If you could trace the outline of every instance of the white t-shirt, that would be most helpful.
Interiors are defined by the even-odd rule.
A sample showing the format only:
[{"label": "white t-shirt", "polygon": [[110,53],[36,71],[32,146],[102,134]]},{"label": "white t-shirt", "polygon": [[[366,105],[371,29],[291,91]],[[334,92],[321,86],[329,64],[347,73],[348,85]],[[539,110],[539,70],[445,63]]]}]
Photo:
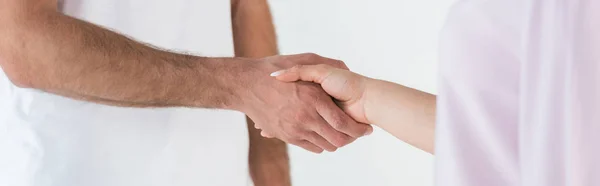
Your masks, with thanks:
[{"label": "white t-shirt", "polygon": [[462,0],[453,7],[442,35],[440,71],[441,75],[438,102],[438,121],[436,133],[436,185],[443,186],[593,186],[600,185],[600,98],[600,20],[600,1],[594,0]]},{"label": "white t-shirt", "polygon": [[[4,73],[0,72],[0,186],[196,186],[245,186],[249,183],[247,166],[248,136],[244,116],[238,112],[181,108],[157,109],[119,108],[74,100],[34,90],[17,88],[10,83]],[[230,2],[225,0],[66,0],[62,4],[62,10],[67,14],[105,27],[127,35],[133,38],[162,48],[208,56],[233,56],[233,48],[230,15]]]}]

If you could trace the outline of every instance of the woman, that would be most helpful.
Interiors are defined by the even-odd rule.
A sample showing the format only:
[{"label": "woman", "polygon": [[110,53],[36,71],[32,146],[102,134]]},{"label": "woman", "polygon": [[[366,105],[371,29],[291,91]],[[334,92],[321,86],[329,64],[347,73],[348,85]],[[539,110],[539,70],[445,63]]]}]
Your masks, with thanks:
[{"label": "woman", "polygon": [[440,84],[438,97],[388,82],[369,78],[347,71],[321,65],[313,66],[302,66],[271,74],[280,80],[290,82],[299,80],[317,82],[333,97],[340,101],[340,106],[357,121],[377,125],[401,139],[426,151],[434,153],[434,121],[438,122],[435,133],[436,173],[436,185],[445,186],[591,186],[600,185],[600,145],[595,144],[600,140],[600,46],[600,1],[590,0],[464,0],[454,6],[442,35],[440,59]]}]

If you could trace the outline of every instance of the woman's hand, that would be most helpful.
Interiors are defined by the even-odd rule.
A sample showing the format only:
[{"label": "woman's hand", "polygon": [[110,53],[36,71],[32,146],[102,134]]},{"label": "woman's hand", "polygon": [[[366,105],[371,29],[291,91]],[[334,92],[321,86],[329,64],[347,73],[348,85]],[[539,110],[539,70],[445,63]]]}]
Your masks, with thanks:
[{"label": "woman's hand", "polygon": [[275,72],[270,75],[279,80],[287,82],[302,81],[307,81],[321,84],[322,88],[330,95],[335,98],[338,104],[347,114],[358,122],[363,123],[370,123],[366,117],[365,112],[365,101],[366,83],[370,79],[361,75],[342,69],[336,68],[326,65],[300,65],[289,69]]},{"label": "woman's hand", "polygon": [[399,139],[425,151],[433,153],[434,141],[436,97],[431,94],[407,87],[390,82],[368,78],[347,70],[339,69],[325,65],[304,65],[271,74],[279,80],[288,82],[299,81],[308,81],[320,84],[327,94],[331,95],[338,101],[338,105],[351,117],[360,123],[366,123],[376,125],[395,136]]}]

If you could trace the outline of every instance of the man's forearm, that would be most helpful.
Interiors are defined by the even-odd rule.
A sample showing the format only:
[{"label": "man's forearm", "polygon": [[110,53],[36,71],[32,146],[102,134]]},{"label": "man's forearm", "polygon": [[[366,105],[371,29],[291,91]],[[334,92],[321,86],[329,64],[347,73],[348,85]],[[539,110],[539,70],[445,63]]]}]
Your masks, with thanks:
[{"label": "man's forearm", "polygon": [[236,56],[241,57],[260,58],[279,54],[278,53],[277,40],[274,27],[271,16],[270,10],[266,0],[232,0],[232,17],[235,46],[235,50]]},{"label": "man's forearm", "polygon": [[[236,56],[240,57],[259,58],[278,54],[275,32],[268,5],[266,0],[232,0],[232,23],[234,36]],[[291,185],[289,166],[289,161],[286,144],[279,140],[265,138],[260,135],[260,130],[254,128],[254,122],[247,118],[250,143],[249,156],[249,163],[250,173],[256,186],[287,186]]]},{"label": "man's forearm", "polygon": [[248,117],[248,125],[250,145],[249,159],[249,170],[255,186],[287,186],[291,185],[289,161],[288,153],[286,144],[279,140],[265,138],[260,135],[261,130],[253,128],[254,124]]},{"label": "man's forearm", "polygon": [[436,96],[431,94],[382,80],[368,79],[366,88],[365,99],[365,114],[369,122],[380,127],[395,136],[401,140],[430,153],[434,153],[434,137],[435,123],[436,101]]},{"label": "man's forearm", "polygon": [[233,81],[236,71],[241,72],[246,60],[229,58],[206,58],[172,53],[159,50],[134,41],[118,34],[86,22],[69,17],[50,9],[41,9],[31,14],[15,16],[9,20],[3,20],[4,28],[0,28],[0,64],[6,73],[13,82],[24,87],[33,88],[73,98],[120,106],[156,107],[169,106],[180,106],[226,108],[237,102],[234,88],[238,85]]}]

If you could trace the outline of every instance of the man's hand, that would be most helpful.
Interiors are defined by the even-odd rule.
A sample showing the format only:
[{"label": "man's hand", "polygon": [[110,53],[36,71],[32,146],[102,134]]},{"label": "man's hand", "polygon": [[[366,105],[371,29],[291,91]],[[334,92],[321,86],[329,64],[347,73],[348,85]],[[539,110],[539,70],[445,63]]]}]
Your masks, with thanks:
[{"label": "man's hand", "polygon": [[249,63],[253,68],[241,75],[245,80],[247,90],[244,95],[244,102],[239,110],[245,113],[256,123],[256,127],[262,130],[265,137],[276,137],[288,143],[296,145],[316,153],[320,153],[324,150],[333,151],[353,141],[357,138],[372,133],[372,126],[358,123],[342,111],[333,101],[331,97],[316,84],[307,82],[293,83],[287,83],[281,82],[269,76],[271,72],[299,65],[327,64],[339,68],[348,69],[343,62],[326,58],[313,54],[301,54],[289,56],[275,56],[262,59],[256,63]]},{"label": "man's hand", "polygon": [[347,114],[360,123],[370,123],[367,118],[365,112],[365,95],[368,78],[344,69],[335,68],[327,65],[322,64],[320,65],[299,65],[289,69],[276,72],[272,74],[277,79],[285,82],[304,81],[312,82],[320,84],[325,91],[334,98],[335,98],[339,105]]}]

